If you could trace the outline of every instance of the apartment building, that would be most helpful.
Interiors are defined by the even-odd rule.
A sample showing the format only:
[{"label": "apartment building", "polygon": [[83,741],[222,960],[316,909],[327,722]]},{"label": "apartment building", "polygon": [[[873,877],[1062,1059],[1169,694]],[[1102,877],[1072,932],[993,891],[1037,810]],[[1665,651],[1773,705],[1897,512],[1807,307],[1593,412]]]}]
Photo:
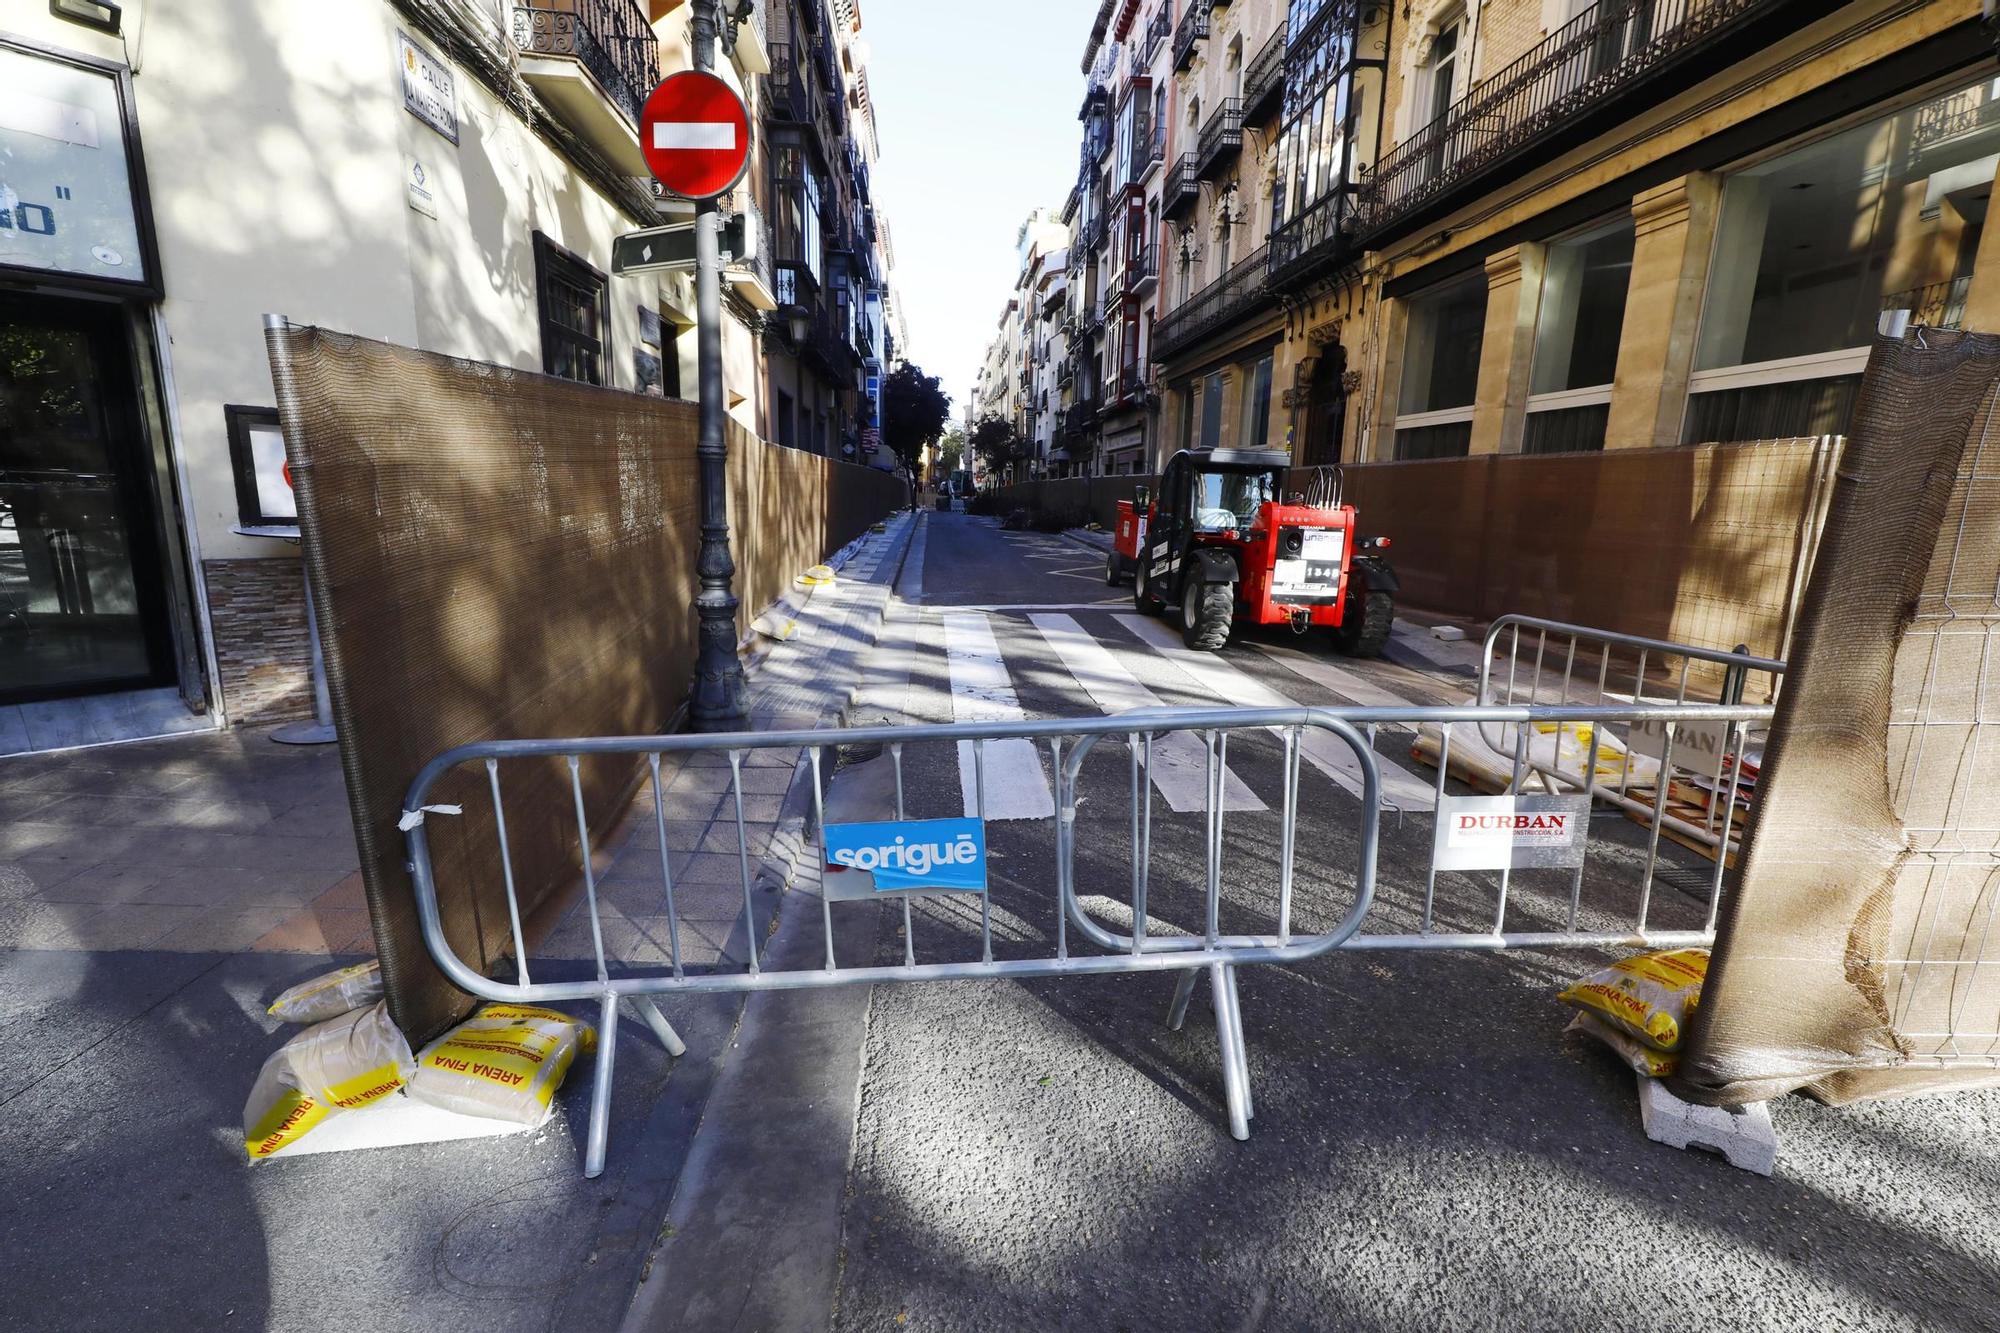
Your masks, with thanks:
[{"label": "apartment building", "polygon": [[1164,427],[1148,466],[1156,466],[1176,448],[1286,448],[1289,426],[1278,407],[1295,365],[1276,291],[1268,281],[1271,258],[1268,242],[1287,204],[1301,202],[1281,186],[1279,158],[1283,136],[1325,134],[1316,116],[1284,113],[1288,15],[1282,0],[1235,0],[1227,5],[1188,0],[1176,25],[1172,47],[1174,156],[1162,193],[1164,273],[1152,353],[1164,391]]},{"label": "apartment building", "polygon": [[[259,461],[283,461],[261,324],[266,312],[422,348],[644,393],[692,397],[696,380],[691,276],[610,273],[615,236],[692,215],[692,206],[654,190],[638,147],[639,108],[659,77],[691,64],[686,0],[358,0],[335,6],[130,0],[121,6],[13,4],[0,24],[0,753],[298,715],[312,710],[299,553],[262,482]],[[867,369],[891,354],[885,329],[888,271],[871,245],[872,121],[852,6],[796,0],[758,6],[716,71],[742,91],[762,126],[750,174],[723,204],[791,247],[731,266],[725,292],[724,374],[730,415],[754,433],[826,449],[866,448]],[[795,92],[772,59],[781,37],[816,73],[814,106],[771,105]],[[781,433],[780,389],[800,408]],[[810,174],[821,205],[798,209]]]},{"label": "apartment building", "polygon": [[881,375],[892,354],[886,310],[890,281],[871,182],[878,145],[860,34],[860,12],[853,0],[767,0],[762,10],[771,64],[764,109],[769,193],[778,310],[763,328],[769,372],[768,437],[781,444],[894,470],[894,459],[879,447]]},{"label": "apartment building", "polygon": [[1067,339],[1072,348],[1071,388],[1061,431],[1071,471],[1115,473],[1142,470],[1158,430],[1158,403],[1150,368],[1160,262],[1162,169],[1169,137],[1171,0],[1104,0],[1096,15],[1082,61],[1087,90],[1079,115],[1083,128],[1078,181],[1064,212],[1076,231],[1070,261],[1071,298]]},{"label": "apartment building", "polygon": [[1104,0],[1087,41],[1080,178],[1063,214],[1072,227],[1062,434],[1106,472],[1151,470],[1177,447],[1288,447],[1300,464],[1555,452],[1842,433],[1850,419],[1870,336],[1909,325],[2000,327],[2000,272],[1979,262],[2000,144],[2000,70],[1978,0],[1860,0],[1843,6],[1790,0],[1412,0]]}]

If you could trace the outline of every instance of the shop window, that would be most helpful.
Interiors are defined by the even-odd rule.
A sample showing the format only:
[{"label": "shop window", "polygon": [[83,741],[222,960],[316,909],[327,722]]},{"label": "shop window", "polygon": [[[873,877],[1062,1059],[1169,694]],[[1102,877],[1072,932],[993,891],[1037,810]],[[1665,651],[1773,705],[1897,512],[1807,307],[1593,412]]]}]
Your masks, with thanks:
[{"label": "shop window", "polygon": [[1398,459],[1456,456],[1468,452],[1488,294],[1483,271],[1410,300],[1403,354],[1403,374],[1395,432],[1395,454]]},{"label": "shop window", "polygon": [[1852,420],[1853,390],[1883,316],[1949,328],[1959,324],[2000,153],[2000,82],[1989,78],[1732,173],[1725,186],[1682,439],[1688,441],[1844,433]]},{"label": "shop window", "polygon": [[1524,443],[1525,452],[1568,452],[1602,448],[1619,348],[1633,254],[1633,225],[1629,216],[1548,245],[1539,303]]},{"label": "shop window", "polygon": [[605,325],[607,280],[603,274],[537,232],[535,238],[540,330],[544,373],[595,385],[603,385],[607,339]]},{"label": "shop window", "polygon": [[1223,411],[1224,377],[1220,372],[1208,376],[1199,382],[1200,412],[1199,437],[1194,447],[1205,450],[1213,449],[1219,446]]},{"label": "shop window", "polygon": [[1247,370],[1247,385],[1243,403],[1242,428],[1238,447],[1249,449],[1265,448],[1270,422],[1270,401],[1273,371],[1273,357],[1268,353]]}]

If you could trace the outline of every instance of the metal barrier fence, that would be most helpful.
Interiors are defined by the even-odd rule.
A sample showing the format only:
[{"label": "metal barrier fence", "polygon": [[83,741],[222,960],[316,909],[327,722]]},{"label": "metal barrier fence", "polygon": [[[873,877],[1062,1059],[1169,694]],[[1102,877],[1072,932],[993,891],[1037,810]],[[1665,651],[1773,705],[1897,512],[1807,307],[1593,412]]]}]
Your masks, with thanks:
[{"label": "metal barrier fence", "polygon": [[[1454,914],[1474,913],[1473,929],[1446,929],[1440,919],[1440,875],[1434,857],[1419,902],[1396,903],[1376,916],[1405,918],[1402,929],[1361,931],[1378,901],[1382,766],[1374,745],[1385,729],[1436,729],[1442,745],[1435,790],[1443,811],[1453,729],[1510,728],[1514,743],[1505,789],[1520,794],[1531,775],[1549,789],[1581,789],[1581,776],[1538,761],[1527,737],[1615,725],[1725,723],[1731,734],[1770,717],[1769,707],[1689,701],[1614,700],[1600,687],[1596,703],[1474,704],[1458,707],[1156,709],[1104,717],[1003,723],[890,726],[749,734],[495,741],[455,748],[428,763],[410,788],[404,819],[420,923],[430,954],[456,985],[487,1000],[537,1003],[595,1001],[602,1025],[584,1170],[591,1176],[603,1169],[619,1003],[630,1002],[673,1055],[684,1049],[653,997],[900,982],[1179,971],[1168,1023],[1178,1029],[1201,971],[1209,974],[1231,1133],[1245,1139],[1253,1112],[1235,971],[1242,964],[1299,964],[1335,950],[1489,950],[1544,947],[1671,947],[1711,940],[1721,871],[1712,878],[1702,926],[1659,930],[1649,920],[1660,848],[1654,833],[1634,900],[1617,856],[1597,858],[1608,901],[1584,906],[1586,844],[1563,893],[1522,892],[1520,878],[1542,872],[1503,867],[1492,884],[1471,874],[1455,879]],[[883,745],[896,769],[896,815],[904,814],[904,753],[914,745],[969,747],[975,812],[985,807],[987,749],[1005,742],[1035,746],[1055,777],[1055,818],[996,825],[1006,838],[1054,835],[1056,856],[1047,931],[1026,957],[994,957],[993,886],[981,895],[978,957],[919,961],[906,896],[901,964],[843,962],[835,953],[830,899],[820,895],[826,948],[818,967],[770,969],[758,952],[743,782],[744,760],[755,750],[801,750],[811,771],[816,814],[824,814],[824,756],[838,747]],[[568,763],[596,976],[583,981],[534,981],[509,859],[500,770],[507,761],[548,762]],[[690,966],[683,957],[675,890],[675,857],[660,796],[662,757],[722,751],[730,770],[747,957],[742,965]],[[635,755],[652,767],[654,834],[670,956],[666,967],[611,969],[578,773],[581,758],[609,754]],[[457,808],[429,806],[429,792],[448,772],[470,763],[487,771],[519,971],[513,983],[486,978],[457,955],[446,936],[424,819]],[[1340,798],[1351,800],[1354,836],[1352,867],[1299,870],[1302,757],[1328,777],[1345,756],[1353,766]],[[1091,782],[1121,781],[1129,792],[1114,821],[1130,852],[1129,901],[1112,907],[1106,882],[1079,883],[1078,817],[1088,762]],[[1155,855],[1155,833],[1174,814],[1156,815],[1155,767],[1192,761],[1203,766],[1203,808],[1179,816],[1202,821],[1199,877]],[[1224,873],[1228,857],[1254,858],[1254,837],[1233,844],[1231,833],[1249,821],[1268,840],[1272,813],[1230,818],[1231,739],[1244,766],[1269,791],[1268,759],[1279,763],[1275,872]],[[1276,903],[1269,913],[1224,898],[1224,883]],[[1224,931],[1224,910],[1235,920],[1248,913],[1268,929]],[[1299,930],[1300,894],[1307,892],[1318,923]],[[1103,919],[1111,911],[1129,914],[1129,926]],[[823,817],[816,849],[826,865]],[[1608,800],[1604,784],[1591,783],[1590,794]],[[1072,950],[1071,927],[1089,948]],[[1489,929],[1483,894],[1493,891]]]}]

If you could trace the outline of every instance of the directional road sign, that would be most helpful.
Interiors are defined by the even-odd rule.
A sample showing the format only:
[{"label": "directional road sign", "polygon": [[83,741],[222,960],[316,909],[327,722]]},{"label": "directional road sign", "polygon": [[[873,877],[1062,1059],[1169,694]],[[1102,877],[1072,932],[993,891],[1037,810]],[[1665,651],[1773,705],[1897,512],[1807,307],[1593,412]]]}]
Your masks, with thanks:
[{"label": "directional road sign", "polygon": [[[622,235],[614,239],[611,270],[617,274],[667,270],[692,270],[696,264],[694,222],[667,225]],[[732,261],[739,262],[755,259],[754,235],[748,227],[746,215],[738,213],[723,220],[718,233],[719,250]]]},{"label": "directional road sign", "polygon": [[686,70],[662,80],[647,99],[641,115],[641,147],[651,172],[671,191],[692,199],[710,199],[733,188],[747,167],[751,144],[748,112],[741,98],[723,79],[706,71]]}]

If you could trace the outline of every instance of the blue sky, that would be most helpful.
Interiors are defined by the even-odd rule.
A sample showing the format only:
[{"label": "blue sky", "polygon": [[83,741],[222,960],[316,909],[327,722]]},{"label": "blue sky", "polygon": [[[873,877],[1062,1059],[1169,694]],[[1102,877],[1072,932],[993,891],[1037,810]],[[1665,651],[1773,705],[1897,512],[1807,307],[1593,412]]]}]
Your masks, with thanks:
[{"label": "blue sky", "polygon": [[896,281],[909,329],[908,357],[942,379],[960,419],[981,360],[1016,276],[1015,236],[1034,206],[1060,207],[1076,175],[1083,79],[1078,67],[1097,7],[1094,0],[862,0],[862,16],[881,151],[875,193],[894,234]]}]

